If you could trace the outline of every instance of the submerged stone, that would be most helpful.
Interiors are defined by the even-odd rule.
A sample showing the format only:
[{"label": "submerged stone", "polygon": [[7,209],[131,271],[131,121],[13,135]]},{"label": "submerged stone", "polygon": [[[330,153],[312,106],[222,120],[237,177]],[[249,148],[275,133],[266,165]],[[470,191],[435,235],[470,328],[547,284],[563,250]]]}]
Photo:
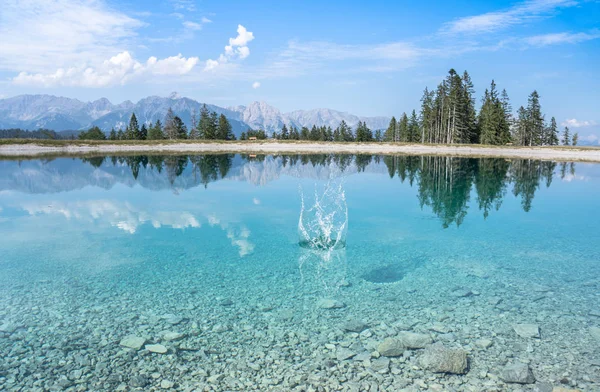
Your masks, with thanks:
[{"label": "submerged stone", "polygon": [[540,331],[538,326],[534,324],[516,324],[512,326],[517,335],[524,338],[540,338]]},{"label": "submerged stone", "polygon": [[153,353],[164,354],[168,351],[166,347],[162,345],[158,344],[153,344],[151,345],[147,345],[145,346],[146,350],[147,350]]},{"label": "submerged stone", "polygon": [[402,331],[398,333],[397,337],[400,341],[406,348],[415,349],[420,349],[425,347],[433,342],[431,337],[426,334],[420,334],[406,331]]},{"label": "submerged stone", "polygon": [[368,324],[365,323],[359,320],[357,320],[353,319],[346,322],[341,325],[341,329],[345,331],[352,332],[360,333],[361,332],[368,328]]},{"label": "submerged stone", "polygon": [[372,270],[362,276],[364,280],[374,283],[391,283],[399,281],[404,277],[405,273],[401,265],[394,264]]},{"label": "submerged stone", "polygon": [[521,363],[516,363],[505,366],[500,375],[501,378],[504,382],[509,383],[530,384],[535,382],[535,378],[531,370],[527,364]]},{"label": "submerged stone", "polygon": [[120,341],[120,345],[124,347],[130,348],[136,350],[140,350],[147,340],[143,338],[135,336],[127,336]]},{"label": "submerged stone", "polygon": [[400,340],[392,338],[386,338],[383,342],[378,345],[377,350],[382,356],[390,357],[394,357],[401,356],[406,349]]},{"label": "submerged stone", "polygon": [[434,344],[426,348],[420,359],[421,366],[428,370],[438,373],[442,373],[463,374],[467,373],[468,368],[467,355],[466,351],[459,349],[452,349],[444,347],[442,344]]}]

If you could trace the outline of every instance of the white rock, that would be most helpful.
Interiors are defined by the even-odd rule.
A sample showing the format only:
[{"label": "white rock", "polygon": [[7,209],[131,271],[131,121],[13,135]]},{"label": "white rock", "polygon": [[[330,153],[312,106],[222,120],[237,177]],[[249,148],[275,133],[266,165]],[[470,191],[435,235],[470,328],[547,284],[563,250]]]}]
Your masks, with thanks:
[{"label": "white rock", "polygon": [[145,349],[153,353],[162,354],[164,354],[168,351],[166,347],[162,345],[158,344],[150,344],[152,345],[147,345],[146,344]]},{"label": "white rock", "polygon": [[164,381],[161,381],[160,386],[163,389],[169,389],[173,388],[174,384],[174,382],[166,380],[162,380]]},{"label": "white rock", "polygon": [[167,332],[163,335],[163,339],[166,341],[175,341],[183,338],[185,335],[181,333],[175,332]]},{"label": "white rock", "polygon": [[600,328],[598,327],[590,327],[589,330],[590,334],[595,338],[600,341]]},{"label": "white rock", "polygon": [[540,338],[540,331],[538,326],[534,324],[517,324],[513,325],[513,327],[514,331],[521,337],[526,338]]},{"label": "white rock", "polygon": [[127,336],[120,341],[121,346],[137,350],[140,350],[147,340],[143,338],[135,336]]}]

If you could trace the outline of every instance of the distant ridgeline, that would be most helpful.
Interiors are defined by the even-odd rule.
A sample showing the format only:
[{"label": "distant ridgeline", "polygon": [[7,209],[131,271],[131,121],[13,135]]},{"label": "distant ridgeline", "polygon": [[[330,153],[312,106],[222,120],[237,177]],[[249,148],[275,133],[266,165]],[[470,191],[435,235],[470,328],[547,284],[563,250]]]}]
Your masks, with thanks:
[{"label": "distant ridgeline", "polygon": [[[464,220],[470,207],[478,206],[484,217],[501,207],[504,196],[509,191],[521,200],[522,209],[527,212],[531,209],[536,191],[543,185],[549,188],[556,174],[562,178],[575,175],[575,163],[561,163],[524,159],[507,160],[502,158],[469,158],[426,156],[389,156],[316,154],[275,156],[221,154],[183,156],[169,155],[92,157],[80,159],[92,165],[92,170],[104,171],[110,176],[90,175],[89,171],[68,171],[68,182],[78,179],[71,187],[93,186],[110,187],[117,183],[132,185],[136,184],[154,189],[170,188],[178,193],[184,190],[228,178],[255,181],[245,177],[244,173],[259,173],[261,181],[278,178],[283,174],[314,177],[335,175],[346,175],[363,171],[388,173],[390,178],[396,178],[418,188],[418,199],[422,208],[427,206],[438,216],[445,228],[453,224],[460,225]],[[54,167],[51,159],[33,170],[48,170],[52,175],[45,176],[41,172],[39,178],[52,178],[52,183],[43,188],[44,192],[59,182],[55,181],[60,164]],[[8,187],[0,179],[0,190],[23,186],[22,182]],[[243,168],[247,165],[254,165],[250,172]],[[473,189],[476,195],[475,201],[471,198]],[[123,167],[128,167],[131,171],[123,171]]]},{"label": "distant ridgeline", "polygon": [[[520,106],[514,116],[506,89],[499,92],[493,80],[483,94],[481,106],[477,112],[474,87],[467,70],[461,76],[452,68],[445,79],[433,91],[425,87],[418,115],[415,109],[408,115],[404,112],[398,119],[392,117],[387,128],[373,130],[368,127],[366,121],[358,121],[354,130],[343,119],[337,127],[318,125],[298,127],[283,123],[279,130],[268,132],[263,129],[250,129],[240,134],[240,139],[265,139],[269,137],[280,140],[294,140],[346,142],[399,142],[406,143],[516,145],[527,146],[558,145],[578,145],[578,133],[571,135],[567,126],[560,135],[554,116],[548,123],[542,111],[538,91],[530,93],[526,106]],[[97,126],[78,134],[78,139],[103,140],[176,140],[181,139],[204,140],[236,140],[230,121],[224,114],[209,110],[206,105],[202,105],[198,114],[194,108],[191,114],[190,128],[169,108],[163,121],[139,125],[136,115],[132,112],[126,129],[112,129],[108,135]],[[33,138],[73,138],[72,133],[66,137],[44,130],[29,132],[18,130],[0,131],[0,137]]]}]

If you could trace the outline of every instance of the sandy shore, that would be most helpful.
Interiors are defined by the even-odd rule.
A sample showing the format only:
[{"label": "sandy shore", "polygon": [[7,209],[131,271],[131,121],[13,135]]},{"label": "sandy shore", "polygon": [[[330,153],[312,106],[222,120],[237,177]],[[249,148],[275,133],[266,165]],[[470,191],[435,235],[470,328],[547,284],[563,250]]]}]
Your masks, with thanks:
[{"label": "sandy shore", "polygon": [[232,143],[177,143],[132,145],[122,144],[66,144],[62,145],[24,144],[9,144],[0,146],[0,157],[52,155],[70,155],[96,153],[156,153],[165,152],[172,153],[176,152],[189,153],[233,152],[246,153],[353,153],[386,154],[434,155],[523,158],[557,160],[600,162],[600,148],[503,147],[456,146],[442,145],[403,145],[376,143],[347,143],[288,143],[266,142],[234,142]]}]

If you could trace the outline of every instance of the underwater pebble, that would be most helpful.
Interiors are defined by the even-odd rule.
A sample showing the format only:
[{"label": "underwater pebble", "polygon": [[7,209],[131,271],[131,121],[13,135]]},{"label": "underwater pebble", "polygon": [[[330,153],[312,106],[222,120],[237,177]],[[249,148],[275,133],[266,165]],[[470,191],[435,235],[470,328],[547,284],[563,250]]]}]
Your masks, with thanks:
[{"label": "underwater pebble", "polygon": [[130,348],[135,350],[139,350],[142,348],[146,341],[144,338],[135,336],[127,336],[120,341],[120,345],[124,347]]},{"label": "underwater pebble", "polygon": [[523,338],[540,338],[540,331],[538,325],[532,324],[514,324],[513,328],[517,335]]},{"label": "underwater pebble", "polygon": [[448,348],[439,343],[427,346],[419,360],[422,367],[433,372],[442,373],[463,374],[467,373],[467,355],[466,351],[459,349]]},{"label": "underwater pebble", "polygon": [[342,302],[337,300],[329,299],[321,299],[317,304],[318,307],[322,309],[337,309],[344,308],[346,305]]},{"label": "underwater pebble", "polygon": [[535,382],[535,378],[531,370],[528,365],[523,363],[517,362],[518,363],[508,364],[502,369],[500,373],[500,377],[504,382],[508,383],[531,384]]},{"label": "underwater pebble", "polygon": [[162,354],[164,354],[168,351],[166,347],[162,345],[158,344],[150,344],[152,345],[147,345],[146,344],[145,349],[153,353]]}]

